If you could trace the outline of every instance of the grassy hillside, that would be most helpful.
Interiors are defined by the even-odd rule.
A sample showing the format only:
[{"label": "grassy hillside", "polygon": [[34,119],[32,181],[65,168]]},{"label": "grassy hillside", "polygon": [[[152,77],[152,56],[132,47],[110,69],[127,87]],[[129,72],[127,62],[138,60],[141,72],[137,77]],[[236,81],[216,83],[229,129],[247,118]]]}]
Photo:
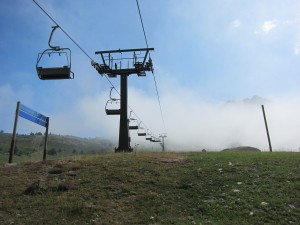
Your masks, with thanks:
[{"label": "grassy hillside", "polygon": [[[115,148],[111,141],[105,139],[97,138],[81,138],[68,135],[60,135],[50,134],[48,140],[48,157],[51,158],[63,157],[72,155],[87,154],[111,151]],[[39,134],[33,134],[28,135],[17,135],[14,162],[41,160],[44,143],[44,137],[41,133]],[[8,155],[11,143],[12,134],[6,133],[0,133],[0,163],[8,162]]]},{"label": "grassy hillside", "polygon": [[27,163],[9,167],[0,167],[0,218],[1,224],[59,224],[64,225],[76,224],[80,225],[87,224],[230,224],[299,224],[300,218],[300,175],[299,171],[300,159],[300,153],[259,153],[255,152],[231,153],[221,152],[219,153],[192,153],[184,154],[166,153],[108,154],[101,154],[74,159],[52,160],[42,163]]}]

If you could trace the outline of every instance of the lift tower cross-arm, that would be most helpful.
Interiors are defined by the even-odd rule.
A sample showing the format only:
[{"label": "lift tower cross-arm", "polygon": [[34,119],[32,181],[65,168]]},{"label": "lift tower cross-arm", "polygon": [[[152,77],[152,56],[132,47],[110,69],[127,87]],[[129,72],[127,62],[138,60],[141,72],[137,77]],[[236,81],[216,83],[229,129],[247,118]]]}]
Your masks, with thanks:
[{"label": "lift tower cross-arm", "polygon": [[[101,75],[106,74],[110,77],[115,77],[118,75],[128,74],[126,75],[135,74],[141,76],[145,76],[145,71],[152,71],[153,67],[150,57],[148,62],[146,62],[147,58],[148,58],[149,52],[154,50],[154,48],[140,48],[138,49],[131,49],[100,51],[95,52],[95,54],[100,54],[102,60],[102,64],[93,63],[95,68]],[[133,53],[133,56],[123,57],[124,54],[128,55],[129,53]],[[117,55],[117,58],[114,58],[113,55]],[[124,61],[129,63],[124,65]]]}]

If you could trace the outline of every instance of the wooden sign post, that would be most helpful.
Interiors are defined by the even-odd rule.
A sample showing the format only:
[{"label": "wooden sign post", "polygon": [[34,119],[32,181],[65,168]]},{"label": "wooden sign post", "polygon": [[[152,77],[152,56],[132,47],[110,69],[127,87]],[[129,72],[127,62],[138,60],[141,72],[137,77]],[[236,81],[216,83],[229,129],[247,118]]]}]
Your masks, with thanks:
[{"label": "wooden sign post", "polygon": [[10,152],[9,159],[9,163],[12,163],[13,162],[14,150],[15,148],[16,134],[18,119],[18,114],[20,106],[20,102],[17,102],[17,104],[15,116],[15,120],[14,125],[12,138]]},{"label": "wooden sign post", "polygon": [[47,145],[48,135],[49,121],[49,117],[47,117],[23,105],[22,105],[19,100],[17,103],[15,119],[13,132],[11,144],[9,159],[9,163],[12,163],[14,154],[16,139],[17,125],[19,116],[33,122],[42,126],[46,128],[45,137],[44,147],[43,160],[46,160]]}]

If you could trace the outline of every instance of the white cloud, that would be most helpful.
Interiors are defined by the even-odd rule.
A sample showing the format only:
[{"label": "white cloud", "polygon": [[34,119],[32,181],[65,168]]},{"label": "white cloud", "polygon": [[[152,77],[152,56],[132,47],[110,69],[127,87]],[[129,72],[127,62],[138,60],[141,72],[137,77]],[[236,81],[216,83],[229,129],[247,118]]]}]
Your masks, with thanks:
[{"label": "white cloud", "polygon": [[[240,103],[219,107],[224,104],[218,104],[200,101],[186,102],[184,100],[190,97],[183,94],[181,98],[177,95],[174,101],[174,96],[169,96],[169,100],[166,109],[168,132],[168,137],[169,149],[178,150],[186,149],[187,150],[201,150],[202,148],[213,149],[221,149],[233,146],[251,146],[259,148],[263,150],[268,150],[268,144],[264,124],[262,112],[260,103],[256,105],[250,104]],[[300,120],[295,119],[300,110],[295,103],[295,98],[284,97],[265,105],[273,149],[278,150],[292,150],[297,151],[300,144],[298,137]]]},{"label": "white cloud", "polygon": [[296,25],[300,22],[300,18],[296,18],[294,19],[286,20],[285,19],[284,24],[289,25]]},{"label": "white cloud", "polygon": [[[168,150],[178,150],[183,151],[200,150],[204,148],[217,150],[232,146],[247,145],[267,150],[268,146],[260,103],[254,104],[249,104],[249,100],[229,104],[204,101],[197,98],[198,94],[194,91],[184,89],[172,84],[164,84],[167,86],[161,94],[161,100],[167,128],[168,136],[166,140]],[[114,116],[107,116],[104,111],[104,107],[107,99],[107,92],[99,92],[91,96],[85,96],[81,98],[73,105],[55,115],[51,115],[50,132],[61,134],[69,134],[90,137],[107,137],[117,142],[119,118]],[[300,132],[300,120],[297,119],[300,112],[300,108],[296,106],[300,95],[296,93],[290,96],[279,98],[270,98],[270,100],[277,99],[265,105],[272,143],[274,150],[292,150],[297,151],[300,145],[298,135]],[[131,88],[129,94],[130,105],[147,126],[154,132],[161,132],[161,120],[156,96],[148,96],[141,89]],[[132,146],[137,143],[144,147],[148,142],[134,133],[131,133],[132,141]],[[11,95],[12,91],[9,86],[4,86],[0,89],[0,93],[5,93]],[[33,132],[30,122],[23,125],[30,126],[28,129]],[[154,149],[160,149],[159,145],[155,144]],[[11,112],[11,117],[13,120],[13,112]]]},{"label": "white cloud", "polygon": [[65,134],[70,134],[78,136],[93,137],[112,137],[117,136],[118,121],[118,117],[110,117],[105,114],[104,108],[107,98],[107,93],[99,93],[92,96],[84,96],[78,100],[75,104],[71,106],[66,110],[52,116],[51,120],[52,120],[50,129],[52,133]]},{"label": "white cloud", "polygon": [[294,54],[296,55],[300,55],[300,44],[297,44],[294,48]]},{"label": "white cloud", "polygon": [[232,20],[231,25],[235,28],[239,28],[241,25],[241,21],[237,19],[233,21]]},{"label": "white cloud", "polygon": [[269,21],[265,21],[261,27],[260,26],[261,31],[267,34],[268,33],[272,30],[276,28],[278,24],[278,21],[276,20],[273,20]]}]

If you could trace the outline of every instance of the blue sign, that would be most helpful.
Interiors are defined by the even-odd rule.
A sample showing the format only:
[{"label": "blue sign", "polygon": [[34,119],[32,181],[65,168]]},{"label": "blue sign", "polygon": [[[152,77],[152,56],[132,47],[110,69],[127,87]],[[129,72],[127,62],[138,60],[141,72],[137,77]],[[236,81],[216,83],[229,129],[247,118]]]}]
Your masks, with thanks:
[{"label": "blue sign", "polygon": [[21,104],[20,105],[19,116],[45,127],[47,126],[47,117],[25,106]]}]

